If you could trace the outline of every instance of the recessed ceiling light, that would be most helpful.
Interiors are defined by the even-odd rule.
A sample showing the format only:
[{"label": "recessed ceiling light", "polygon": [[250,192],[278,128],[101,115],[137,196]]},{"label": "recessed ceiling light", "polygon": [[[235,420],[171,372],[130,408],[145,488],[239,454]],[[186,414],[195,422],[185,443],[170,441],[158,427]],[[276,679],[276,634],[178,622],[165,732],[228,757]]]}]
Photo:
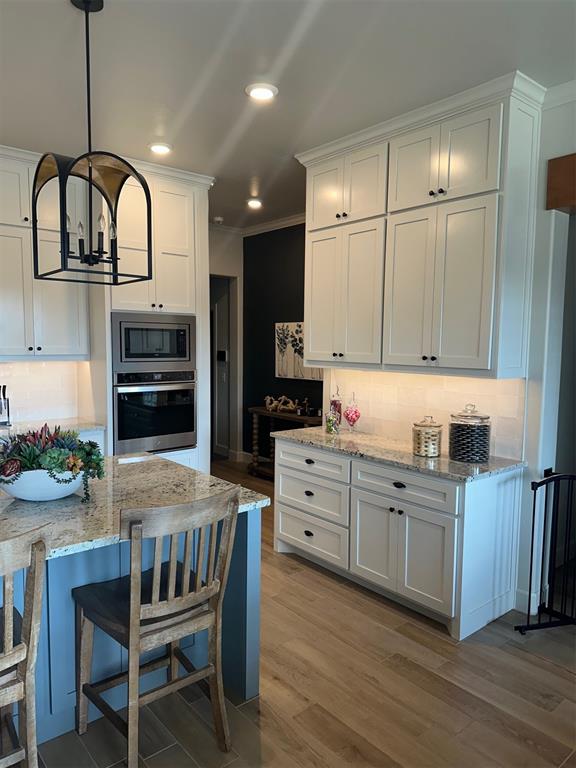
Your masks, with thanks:
[{"label": "recessed ceiling light", "polygon": [[278,88],[272,84],[264,83],[254,83],[247,86],[245,92],[253,99],[257,101],[271,101],[278,93]]},{"label": "recessed ceiling light", "polygon": [[156,141],[149,144],[149,149],[154,153],[160,155],[164,155],[169,154],[172,150],[172,146],[165,142]]},{"label": "recessed ceiling light", "polygon": [[254,198],[250,198],[247,202],[248,207],[255,210],[261,208],[262,206],[262,202],[260,199]]}]

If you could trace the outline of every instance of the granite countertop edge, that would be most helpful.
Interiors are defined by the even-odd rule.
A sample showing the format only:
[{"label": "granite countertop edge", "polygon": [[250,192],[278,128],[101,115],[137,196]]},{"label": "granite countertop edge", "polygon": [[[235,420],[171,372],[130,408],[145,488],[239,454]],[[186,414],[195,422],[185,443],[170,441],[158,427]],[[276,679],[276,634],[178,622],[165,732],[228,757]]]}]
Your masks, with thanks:
[{"label": "granite countertop edge", "polygon": [[84,432],[96,430],[106,430],[106,425],[102,423],[81,417],[67,417],[64,418],[24,419],[14,419],[10,425],[0,425],[0,435],[2,432],[15,433],[21,433],[30,430],[36,430],[41,429],[46,422],[51,429],[59,425],[64,430],[80,432]]},{"label": "granite countertop edge", "polygon": [[[395,467],[403,470],[416,472],[461,483],[466,483],[509,472],[521,470],[526,466],[526,462],[519,459],[508,459],[492,455],[487,464],[469,464],[451,461],[447,456],[441,456],[437,459],[431,459],[415,456],[406,445],[376,435],[365,433],[342,433],[332,436],[328,435],[323,427],[315,428],[287,430],[272,432],[271,437],[363,460]],[[338,443],[356,441],[356,445]]]}]

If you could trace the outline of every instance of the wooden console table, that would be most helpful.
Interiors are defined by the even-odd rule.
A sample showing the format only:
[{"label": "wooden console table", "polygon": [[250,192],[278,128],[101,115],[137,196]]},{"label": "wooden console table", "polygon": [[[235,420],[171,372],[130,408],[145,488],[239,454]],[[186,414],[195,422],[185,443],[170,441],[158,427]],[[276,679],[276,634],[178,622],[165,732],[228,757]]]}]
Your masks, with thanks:
[{"label": "wooden console table", "polygon": [[270,432],[275,431],[275,421],[285,421],[299,424],[304,427],[322,426],[322,416],[305,416],[290,412],[276,411],[270,411],[262,406],[248,407],[248,411],[252,416],[252,460],[248,467],[250,474],[272,479],[274,475],[274,440],[270,439],[270,458],[260,457],[259,452],[260,418],[268,418],[270,422]]}]

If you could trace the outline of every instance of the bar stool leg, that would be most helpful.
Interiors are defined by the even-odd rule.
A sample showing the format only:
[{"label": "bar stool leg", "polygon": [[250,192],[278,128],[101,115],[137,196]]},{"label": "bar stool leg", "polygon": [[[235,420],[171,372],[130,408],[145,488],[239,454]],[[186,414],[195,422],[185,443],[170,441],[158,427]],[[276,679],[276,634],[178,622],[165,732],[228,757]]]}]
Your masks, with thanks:
[{"label": "bar stool leg", "polygon": [[225,705],[221,659],[221,624],[217,618],[215,625],[208,630],[209,663],[213,664],[215,668],[215,673],[209,677],[209,685],[211,702],[216,735],[219,747],[223,751],[228,753],[231,749],[231,742],[227,715]]},{"label": "bar stool leg", "polygon": [[139,740],[138,736],[139,724],[139,648],[132,646],[132,641],[129,650],[128,673],[128,707],[127,716],[128,738],[128,747],[127,764],[128,768],[138,768],[138,748]]},{"label": "bar stool leg", "polygon": [[35,677],[34,673],[27,673],[25,680],[25,697],[18,703],[19,717],[20,742],[26,751],[26,757],[23,763],[24,768],[38,768],[38,764],[35,713]]},{"label": "bar stool leg", "polygon": [[91,674],[93,647],[94,624],[86,618],[82,609],[76,604],[76,647],[77,651],[76,670],[76,696],[77,700],[76,713],[76,729],[79,735],[86,733],[88,720],[88,710],[89,702],[83,691],[84,684],[90,682]]}]

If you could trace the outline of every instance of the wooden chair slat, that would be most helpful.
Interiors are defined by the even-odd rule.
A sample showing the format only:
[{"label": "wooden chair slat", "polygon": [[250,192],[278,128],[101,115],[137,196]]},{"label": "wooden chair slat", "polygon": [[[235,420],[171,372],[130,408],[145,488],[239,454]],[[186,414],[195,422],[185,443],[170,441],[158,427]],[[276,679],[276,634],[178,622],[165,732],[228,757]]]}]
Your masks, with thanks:
[{"label": "wooden chair slat", "polygon": [[218,525],[217,523],[213,523],[210,527],[209,550],[206,578],[206,584],[210,584],[214,578],[216,554],[216,545],[217,541]]},{"label": "wooden chair slat", "polygon": [[146,604],[141,606],[141,620],[153,620],[158,619],[187,610],[200,604],[207,601],[219,592],[220,588],[220,581],[214,580],[210,586],[205,586],[197,592],[189,592],[189,594],[183,597],[177,597],[170,601],[162,601],[157,604]]},{"label": "wooden chair slat", "polygon": [[[189,573],[191,569],[192,556],[192,552],[194,540],[194,530],[187,530],[185,538],[184,560],[183,565],[183,574]],[[189,591],[189,579],[183,578],[182,591],[182,596],[185,597]]]},{"label": "wooden chair slat", "polygon": [[153,575],[152,598],[152,603],[155,604],[159,602],[161,571],[163,548],[163,536],[158,536],[155,540]]},{"label": "wooden chair slat", "polygon": [[201,590],[205,556],[206,544],[206,527],[204,526],[199,529],[197,555],[197,559],[195,571],[195,580],[194,589],[197,593]]},{"label": "wooden chair slat", "polygon": [[3,639],[3,653],[7,654],[11,652],[13,648],[13,619],[14,597],[14,580],[13,573],[8,573],[4,575],[3,584],[3,612],[4,616]]},{"label": "wooden chair slat", "polygon": [[[168,587],[167,598],[169,602],[175,598],[175,591],[177,575],[179,534],[171,534],[170,541],[169,568],[168,581]],[[184,573],[182,576],[183,582],[185,579]]]}]

